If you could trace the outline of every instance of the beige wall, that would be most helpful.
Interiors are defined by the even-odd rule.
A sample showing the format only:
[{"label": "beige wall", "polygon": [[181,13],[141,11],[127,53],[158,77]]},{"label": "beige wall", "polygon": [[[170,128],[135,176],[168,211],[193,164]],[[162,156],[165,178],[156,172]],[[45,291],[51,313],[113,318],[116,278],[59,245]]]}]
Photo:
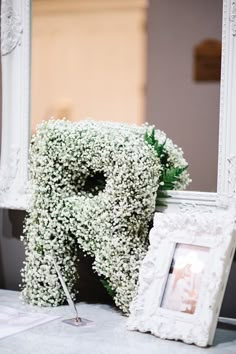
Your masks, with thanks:
[{"label": "beige wall", "polygon": [[[146,1],[129,0],[91,1],[56,0],[60,5],[60,10],[54,11],[58,8],[54,1],[33,0],[33,37],[32,74],[32,132],[37,123],[52,116],[57,117],[66,116],[74,121],[90,117],[99,120],[109,120],[139,123],[146,121],[153,123],[160,129],[164,130],[173,141],[183,148],[186,158],[189,163],[189,171],[193,181],[189,188],[191,190],[215,192],[217,188],[218,136],[219,99],[220,87],[219,82],[205,82],[201,83],[193,81],[193,47],[206,38],[221,39],[221,21],[222,7],[221,0],[149,0],[148,19],[148,31],[146,35],[145,26],[146,12],[145,7]],[[147,56],[147,72],[145,75],[146,49],[146,37],[148,41]]]},{"label": "beige wall", "polygon": [[215,192],[217,187],[218,126],[220,82],[207,82],[201,83],[193,81],[192,76],[193,54],[193,47],[206,38],[212,38],[221,39],[221,24],[222,0],[149,0],[149,6],[148,39],[147,120],[166,132],[168,136],[183,148],[186,158],[189,163],[189,170],[193,181],[189,188],[191,190]]},{"label": "beige wall", "polygon": [[121,121],[131,123],[142,123],[144,116],[144,88],[146,81],[145,73],[146,39],[145,23],[146,19],[146,0],[117,0],[101,1],[81,0],[77,2],[73,0],[60,0],[60,12],[57,6],[58,2],[39,0],[33,0],[32,43],[32,132],[39,122],[50,117],[61,118],[65,116],[72,121],[76,121],[90,117],[98,120]]}]

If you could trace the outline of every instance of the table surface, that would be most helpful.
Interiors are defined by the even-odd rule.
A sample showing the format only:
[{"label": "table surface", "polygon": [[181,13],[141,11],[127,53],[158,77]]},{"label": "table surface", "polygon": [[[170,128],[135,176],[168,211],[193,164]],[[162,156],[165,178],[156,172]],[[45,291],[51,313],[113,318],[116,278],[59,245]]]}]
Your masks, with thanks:
[{"label": "table surface", "polygon": [[53,321],[0,340],[0,354],[72,354],[76,353],[87,354],[148,354],[172,354],[176,353],[181,354],[236,354],[236,330],[217,329],[213,346],[209,348],[200,348],[195,346],[173,341],[159,339],[152,335],[129,331],[127,330],[126,325],[127,318],[109,305],[80,303],[76,305],[80,316],[95,321],[94,327],[77,328],[61,322],[65,319],[73,317],[69,306],[63,306],[52,308],[41,308],[21,303],[19,296],[19,292],[0,290],[0,305],[7,306],[19,309],[23,311],[45,313],[62,317]]}]

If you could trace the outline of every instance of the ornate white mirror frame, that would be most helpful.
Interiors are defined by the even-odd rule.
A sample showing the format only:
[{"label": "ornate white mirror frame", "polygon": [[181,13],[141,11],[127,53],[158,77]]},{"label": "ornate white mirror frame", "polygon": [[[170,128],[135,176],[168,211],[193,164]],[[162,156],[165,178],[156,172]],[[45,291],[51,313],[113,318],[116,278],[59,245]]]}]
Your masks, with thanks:
[{"label": "ornate white mirror frame", "polygon": [[0,207],[15,209],[26,209],[27,205],[28,156],[29,138],[30,110],[30,52],[31,4],[30,0],[1,0],[1,32],[2,88],[2,138],[0,162]]},{"label": "ornate white mirror frame", "polygon": [[[0,164],[0,207],[14,209],[26,209],[28,202],[27,190],[28,174],[28,152],[30,133],[30,80],[31,68],[30,64],[31,50],[30,38],[31,28],[31,0],[2,0],[1,5],[2,69],[2,99],[3,103],[2,118],[2,140]],[[236,101],[236,56],[236,0],[223,0],[222,49],[221,89],[220,110],[219,118],[220,122],[218,163],[218,180],[217,193],[193,192],[174,192],[170,193],[172,197],[168,202],[168,210],[194,210],[198,209],[205,210],[216,207],[219,203],[219,195],[233,196],[235,192],[236,186]],[[209,145],[212,139],[209,135]]]}]

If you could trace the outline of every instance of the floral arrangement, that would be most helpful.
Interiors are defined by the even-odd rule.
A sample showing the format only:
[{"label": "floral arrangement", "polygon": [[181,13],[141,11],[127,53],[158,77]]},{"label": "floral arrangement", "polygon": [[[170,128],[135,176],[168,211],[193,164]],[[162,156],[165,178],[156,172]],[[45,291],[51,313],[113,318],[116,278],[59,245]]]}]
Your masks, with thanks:
[{"label": "floral arrangement", "polygon": [[139,126],[131,126],[126,124],[86,121],[75,123],[58,120],[51,120],[41,124],[32,140],[30,158],[30,179],[32,200],[25,223],[23,238],[26,250],[26,260],[22,271],[23,283],[22,295],[26,302],[43,306],[57,306],[66,300],[51,259],[52,251],[71,292],[75,296],[73,287],[78,276],[76,269],[78,247],[94,258],[93,268],[112,295],[117,306],[126,313],[135,294],[140,264],[146,253],[148,245],[148,232],[155,210],[158,193],[171,189],[183,189],[190,181],[186,168],[187,164],[180,149],[162,132],[147,125]]}]

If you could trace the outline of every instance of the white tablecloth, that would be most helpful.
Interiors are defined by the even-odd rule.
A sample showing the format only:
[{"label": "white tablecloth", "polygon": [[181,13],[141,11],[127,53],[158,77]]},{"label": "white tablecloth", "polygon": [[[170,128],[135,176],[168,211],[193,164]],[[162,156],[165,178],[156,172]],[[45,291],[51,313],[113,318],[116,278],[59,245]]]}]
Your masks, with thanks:
[{"label": "white tablecloth", "polygon": [[64,306],[53,308],[43,308],[22,304],[19,298],[19,292],[0,290],[0,304],[30,312],[35,311],[63,317],[56,320],[28,330],[7,338],[0,340],[0,354],[91,354],[179,354],[236,354],[236,331],[217,329],[213,347],[205,349],[183,343],[159,339],[149,334],[128,331],[126,328],[126,317],[122,316],[118,311],[108,305],[79,303],[77,306],[80,316],[94,321],[96,326],[85,328],[77,328],[69,325],[62,322],[63,319],[71,318],[72,316],[69,306]]}]

